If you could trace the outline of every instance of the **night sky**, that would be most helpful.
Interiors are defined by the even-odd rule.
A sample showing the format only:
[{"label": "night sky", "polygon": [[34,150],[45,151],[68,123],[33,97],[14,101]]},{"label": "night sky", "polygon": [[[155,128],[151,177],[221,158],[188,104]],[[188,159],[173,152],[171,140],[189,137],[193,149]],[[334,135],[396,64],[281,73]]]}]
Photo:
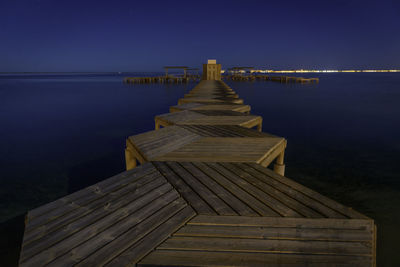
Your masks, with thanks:
[{"label": "night sky", "polygon": [[215,58],[225,66],[252,66],[271,69],[304,68],[331,69],[362,68],[400,69],[400,0],[386,1],[247,1],[110,1],[31,0],[0,0],[0,72],[41,71],[161,71],[163,65],[185,65],[197,67],[209,58]]}]

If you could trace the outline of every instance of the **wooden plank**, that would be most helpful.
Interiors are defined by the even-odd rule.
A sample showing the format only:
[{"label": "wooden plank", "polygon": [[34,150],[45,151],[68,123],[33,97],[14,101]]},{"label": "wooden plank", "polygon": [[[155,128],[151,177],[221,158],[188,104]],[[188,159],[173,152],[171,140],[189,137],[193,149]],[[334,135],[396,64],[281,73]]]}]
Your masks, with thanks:
[{"label": "wooden plank", "polygon": [[247,138],[225,137],[205,137],[185,145],[171,152],[155,157],[154,160],[161,161],[192,161],[215,162],[258,162],[263,159],[265,160],[269,154],[284,139],[278,138]]},{"label": "wooden plank", "polygon": [[202,214],[216,214],[216,212],[209,206],[207,202],[206,202],[187,184],[175,173],[164,163],[160,162],[152,162],[157,167],[160,172],[174,187],[190,204],[196,211],[197,213]]},{"label": "wooden plank", "polygon": [[190,92],[186,94],[184,94],[184,98],[197,97],[225,97],[234,98],[238,98],[238,95],[232,92],[219,91],[207,92],[201,91],[197,91],[199,92]]},{"label": "wooden plank", "polygon": [[184,145],[192,142],[198,140],[200,136],[192,132],[177,126],[171,126],[136,136],[132,136],[128,138],[127,146],[131,149],[138,151],[138,153],[142,154],[146,161],[151,160],[155,157],[175,150]]},{"label": "wooden plank", "polygon": [[207,202],[210,207],[214,209],[217,214],[224,215],[237,215],[236,212],[223,201],[207,187],[193,176],[192,174],[182,167],[179,163],[173,162],[165,162],[171,169],[174,172],[191,187],[193,191],[194,191],[206,202]]},{"label": "wooden plank", "polygon": [[[105,180],[88,187],[84,189],[73,193],[69,195],[32,210],[28,212],[27,218],[28,222],[34,219],[43,215],[48,216],[50,212],[55,211],[56,213],[60,211],[59,209],[60,207],[65,208],[66,204],[76,201],[81,198],[86,196],[93,192],[105,192],[108,190],[113,190],[114,188],[124,184],[126,181],[130,181],[133,179],[138,179],[143,176],[148,174],[148,173],[156,171],[153,165],[149,164],[148,165],[144,165],[134,170],[129,171],[116,175]],[[116,180],[120,183],[115,184]],[[26,228],[27,231],[30,228]]]},{"label": "wooden plank", "polygon": [[[194,125],[194,127],[201,127],[208,130],[209,132],[213,132],[217,134],[219,138],[220,137],[243,137],[242,135],[236,132],[232,131],[227,131],[224,127],[226,126],[222,125],[220,126],[208,125]],[[240,127],[239,125],[238,127]]]},{"label": "wooden plank", "polygon": [[[135,142],[135,145],[146,155],[161,153],[170,151],[174,149],[175,147],[179,147],[187,143],[189,143],[200,138],[201,137],[192,133],[188,134],[177,132],[166,136],[159,136],[161,137],[155,136],[154,138],[146,140],[146,143]],[[164,128],[153,132],[163,131],[175,126]]]},{"label": "wooden plank", "polygon": [[141,261],[138,266],[145,266],[149,265],[156,266],[239,266],[256,266],[307,267],[360,267],[371,266],[371,257],[335,255],[309,255],[270,253],[265,253],[215,252],[209,251],[163,250],[155,250]]},{"label": "wooden plank", "polygon": [[174,137],[180,137],[178,138],[189,136],[194,136],[192,135],[194,134],[189,131],[185,130],[180,127],[176,126],[172,126],[161,130],[159,131],[151,131],[128,137],[131,141],[139,146],[141,146],[145,147],[154,143],[154,141],[159,140],[163,140],[163,142],[169,141],[170,138],[173,142],[174,141]]},{"label": "wooden plank", "polygon": [[166,121],[173,123],[181,123],[187,121],[189,121],[200,118],[204,118],[208,116],[195,112],[186,110],[185,111],[170,113],[163,114],[159,115],[156,116],[156,118],[161,120]]},{"label": "wooden plank", "polygon": [[[127,172],[109,179],[115,183],[110,186],[108,179],[103,182],[94,185],[84,189],[79,194],[75,194],[71,197],[69,195],[61,199],[58,203],[64,203],[63,207],[56,205],[57,208],[51,210],[38,216],[32,218],[29,211],[27,216],[25,230],[25,236],[28,238],[31,232],[48,223],[64,216],[89,203],[100,199],[110,192],[121,189],[131,183],[157,171],[154,167],[150,168],[145,167],[145,169],[139,168],[138,171],[133,173]],[[120,181],[117,183],[115,178],[120,178]],[[79,195],[79,198],[75,196]]]},{"label": "wooden plank", "polygon": [[222,97],[217,97],[216,99],[220,100],[224,102],[229,102],[238,104],[242,104],[244,103],[243,99],[228,97],[230,96],[226,96]]},{"label": "wooden plank", "polygon": [[[211,116],[201,115],[204,117],[193,118],[185,120],[168,120],[168,122],[179,125],[232,125],[236,125],[251,128],[255,127],[261,123],[263,119],[259,116],[250,115],[242,116]],[[175,112],[171,114],[176,114]]]},{"label": "wooden plank", "polygon": [[171,113],[176,112],[182,111],[185,110],[190,110],[194,108],[203,106],[203,104],[197,103],[186,103],[188,104],[180,105],[172,106],[170,107],[170,111]]},{"label": "wooden plank", "polygon": [[193,97],[191,98],[182,98],[178,100],[178,105],[195,102],[196,103],[210,104],[219,103],[227,103],[242,104],[244,103],[243,99],[235,98],[213,98],[197,97]]},{"label": "wooden plank", "polygon": [[195,162],[197,163],[193,163],[196,167],[200,169],[210,177],[211,177],[218,183],[240,200],[259,214],[265,216],[279,216],[279,214],[274,211],[270,208],[258,200],[225,177],[205,163],[199,163]]},{"label": "wooden plank", "polygon": [[244,113],[248,113],[251,111],[251,107],[249,105],[239,104],[208,104],[208,105],[196,103],[200,105],[199,106],[190,108],[190,110],[194,111],[201,110],[230,110]]},{"label": "wooden plank", "polygon": [[219,133],[215,131],[211,131],[207,128],[206,128],[202,125],[179,125],[179,127],[181,127],[198,134],[202,136],[203,137],[218,137],[219,135]]},{"label": "wooden plank", "polygon": [[190,225],[208,225],[231,226],[267,227],[285,228],[289,227],[293,227],[301,229],[307,228],[320,229],[320,228],[327,229],[337,229],[360,230],[364,230],[373,233],[373,221],[369,219],[347,219],[325,218],[298,218],[276,217],[260,217],[238,216],[213,216],[199,215],[189,222]]},{"label": "wooden plank", "polygon": [[[83,217],[86,216],[87,224],[103,215],[105,206],[107,211],[113,210],[124,203],[127,203],[166,183],[166,179],[160,175],[157,171],[135,182],[123,187],[118,190],[106,195],[103,197],[82,206],[64,215],[42,225],[29,233],[25,233],[23,242],[24,248],[33,247],[40,243],[41,239],[45,239],[46,243],[50,243],[52,232],[57,231],[65,237],[71,231],[66,231],[65,228],[72,228],[67,225]],[[135,195],[131,193],[135,191]]]},{"label": "wooden plank", "polygon": [[244,127],[233,125],[227,125],[223,126],[220,127],[222,127],[227,131],[231,131],[239,134],[244,137],[253,137],[272,138],[280,138],[280,137],[270,134],[263,132],[258,131]]},{"label": "wooden plank", "polygon": [[257,131],[253,129],[251,129],[237,125],[219,125],[215,126],[208,126],[210,127],[214,127],[224,131],[224,132],[228,133],[232,133],[238,136],[243,137],[252,137],[271,138],[278,138],[280,137],[276,136],[262,132]]},{"label": "wooden plank", "polygon": [[257,216],[258,214],[252,209],[246,205],[240,200],[233,195],[223,187],[219,184],[212,178],[207,175],[198,168],[191,163],[181,162],[180,164],[200,181],[204,184],[211,190],[228,205],[234,210],[235,210],[238,215]]},{"label": "wooden plank", "polygon": [[369,219],[368,217],[354,210],[328,198],[306,187],[299,184],[288,178],[281,176],[270,170],[262,167],[256,164],[248,164],[252,167],[264,173],[274,179],[278,180],[295,189],[312,198],[316,201],[320,202],[326,206],[350,218],[360,218]]},{"label": "wooden plank", "polygon": [[[42,242],[40,246],[37,245],[29,250],[23,250],[24,254],[20,263],[28,266],[31,265],[42,264],[50,262],[70,251],[71,249],[97,235],[112,225],[142,208],[153,200],[163,195],[169,191],[172,192],[167,196],[176,196],[176,192],[170,190],[173,188],[168,184],[164,185],[138,199],[122,207],[111,213],[108,213],[103,217],[88,226],[85,221],[83,226],[81,225],[82,221],[78,221],[66,229],[73,235],[67,235],[67,237],[60,242],[54,244],[52,243]],[[64,235],[59,230],[55,235]]]},{"label": "wooden plank", "polygon": [[[126,249],[137,242],[142,238],[146,238],[146,235],[163,223],[174,214],[186,207],[186,203],[182,198],[178,198],[178,194],[174,190],[175,194],[173,198],[163,199],[159,198],[157,204],[152,204],[146,207],[153,207],[142,211],[137,215],[130,216],[129,220],[117,224],[91,239],[90,241],[76,247],[63,257],[58,259],[51,264],[54,266],[58,266],[62,264],[68,266],[100,266],[111,260]],[[163,233],[168,235],[169,233]]]},{"label": "wooden plank", "polygon": [[[267,167],[274,161],[276,162],[282,153],[284,153],[284,152],[286,148],[286,140],[282,139],[279,143],[275,145],[273,149],[272,149],[261,158],[258,162],[261,166],[266,167]],[[282,159],[282,163],[284,163],[283,161],[283,157]]]},{"label": "wooden plank", "polygon": [[233,238],[267,239],[288,240],[309,240],[332,241],[361,242],[371,242],[371,233],[365,230],[333,229],[317,228],[309,228],[299,229],[295,227],[279,227],[281,228],[273,227],[237,226],[204,225],[187,225],[174,234],[174,236],[199,237],[210,237]]},{"label": "wooden plank", "polygon": [[235,170],[229,168],[229,165],[224,165],[220,163],[210,163],[209,165],[225,177],[248,193],[264,204],[270,209],[281,216],[290,217],[302,217],[300,214],[286,205],[273,195],[271,195],[261,190],[257,187],[247,181],[244,177],[238,175],[243,175],[243,172],[237,174],[233,172]]},{"label": "wooden plank", "polygon": [[228,110],[192,110],[192,111],[203,115],[210,116],[249,116],[251,115],[246,115],[242,113],[234,111]]},{"label": "wooden plank", "polygon": [[[330,218],[345,218],[347,217],[328,207],[312,198],[307,195],[303,194],[303,191],[297,190],[280,181],[281,180],[274,179],[268,176],[261,172],[260,172],[246,164],[235,164],[237,166],[258,179],[263,183],[267,184],[286,194],[297,201],[304,204],[304,205],[317,212],[325,217]],[[303,213],[309,217],[319,217],[317,216],[309,216],[312,214],[307,214]]]},{"label": "wooden plank", "polygon": [[265,183],[258,179],[250,173],[245,171],[239,167],[242,164],[221,163],[221,165],[235,173],[243,179],[249,183],[263,191],[284,204],[284,205],[288,207],[300,214],[304,217],[309,217],[322,218],[323,216],[319,213],[308,207],[294,198],[281,191],[274,187],[269,185],[270,184]]},{"label": "wooden plank", "polygon": [[169,235],[177,230],[195,215],[194,211],[191,207],[187,207],[175,214],[166,221],[159,227],[152,232],[147,235],[145,239],[141,239],[138,243],[123,252],[106,265],[108,266],[126,266],[129,264],[136,263],[142,259],[146,255],[162,242],[169,237]]},{"label": "wooden plank", "polygon": [[239,137],[241,136],[235,133],[224,131],[224,129],[220,126],[200,125],[181,125],[178,127],[181,127],[191,131],[200,135],[204,137]]},{"label": "wooden plank", "polygon": [[249,128],[252,128],[257,127],[258,130],[261,131],[262,122],[262,118],[258,116],[248,115],[246,116],[209,116],[208,119],[204,118],[200,118],[188,121],[183,122],[179,122],[178,124],[183,125],[233,125],[241,126]]},{"label": "wooden plank", "polygon": [[194,133],[199,135],[203,137],[217,137],[218,135],[217,133],[213,132],[211,132],[207,130],[202,127],[200,127],[197,125],[182,125],[178,126],[181,127]]},{"label": "wooden plank", "polygon": [[213,251],[251,252],[272,253],[290,253],[322,255],[344,255],[367,256],[371,256],[371,244],[367,242],[345,242],[329,241],[277,240],[255,239],[227,238],[192,237],[191,237],[171,237],[158,247],[157,249],[177,250],[190,250]]}]

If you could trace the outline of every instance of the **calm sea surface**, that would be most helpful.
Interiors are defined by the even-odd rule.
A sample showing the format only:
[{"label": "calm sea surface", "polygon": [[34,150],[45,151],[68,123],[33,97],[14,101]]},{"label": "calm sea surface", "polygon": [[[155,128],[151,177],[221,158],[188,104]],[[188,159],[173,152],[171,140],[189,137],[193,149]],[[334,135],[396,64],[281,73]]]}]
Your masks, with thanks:
[{"label": "calm sea surface", "polygon": [[[0,232],[0,262],[11,266],[15,261],[22,233],[24,212],[120,172],[124,171],[124,144],[127,136],[154,129],[154,115],[168,112],[169,106],[176,104],[178,99],[196,84],[178,85],[123,85],[121,75],[28,75],[12,76],[0,75]],[[400,126],[400,74],[366,73],[347,74],[310,75],[321,79],[319,84],[282,84],[271,82],[227,82],[252,108],[252,113],[264,116],[263,130],[287,138],[289,143],[286,152],[286,175],[293,179],[375,219],[378,226],[378,266],[400,266],[400,258],[397,244],[400,239]]]}]

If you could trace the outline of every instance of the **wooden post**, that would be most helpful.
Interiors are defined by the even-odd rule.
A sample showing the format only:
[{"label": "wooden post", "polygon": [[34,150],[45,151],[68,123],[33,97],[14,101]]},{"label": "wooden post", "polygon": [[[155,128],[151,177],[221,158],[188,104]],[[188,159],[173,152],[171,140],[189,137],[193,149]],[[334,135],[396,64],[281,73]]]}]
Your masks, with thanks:
[{"label": "wooden post", "polygon": [[158,121],[159,120],[155,120],[155,130],[159,130],[160,129],[160,125]]},{"label": "wooden post", "polygon": [[260,132],[262,132],[262,120],[257,126],[257,130]]},{"label": "wooden post", "polygon": [[284,176],[285,172],[284,155],[284,149],[278,156],[274,165],[274,171],[279,174],[283,176]]},{"label": "wooden post", "polygon": [[127,148],[126,147],[125,151],[126,170],[130,170],[136,167],[137,165],[137,161],[132,152]]}]

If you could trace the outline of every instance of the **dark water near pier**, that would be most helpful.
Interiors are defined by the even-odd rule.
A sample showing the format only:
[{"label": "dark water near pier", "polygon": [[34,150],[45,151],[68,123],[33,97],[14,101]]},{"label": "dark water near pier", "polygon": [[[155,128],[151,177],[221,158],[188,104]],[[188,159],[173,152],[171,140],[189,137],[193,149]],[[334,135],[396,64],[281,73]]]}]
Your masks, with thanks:
[{"label": "dark water near pier", "polygon": [[[53,75],[0,75],[0,228],[1,238],[0,265],[11,266],[16,258],[23,227],[23,215],[26,211],[101,180],[124,170],[124,145],[126,136],[154,129],[154,115],[168,112],[169,106],[176,104],[178,99],[195,85],[160,85],[156,84],[127,86],[122,83],[122,75],[89,74],[81,75]],[[400,264],[397,242],[400,238],[400,139],[400,74],[369,73],[310,75],[321,79],[319,84],[282,84],[271,82],[228,82],[246,103],[252,106],[252,113],[264,116],[263,131],[287,137],[286,168],[287,176],[363,213],[375,219],[378,226],[378,266],[395,266]]]}]

